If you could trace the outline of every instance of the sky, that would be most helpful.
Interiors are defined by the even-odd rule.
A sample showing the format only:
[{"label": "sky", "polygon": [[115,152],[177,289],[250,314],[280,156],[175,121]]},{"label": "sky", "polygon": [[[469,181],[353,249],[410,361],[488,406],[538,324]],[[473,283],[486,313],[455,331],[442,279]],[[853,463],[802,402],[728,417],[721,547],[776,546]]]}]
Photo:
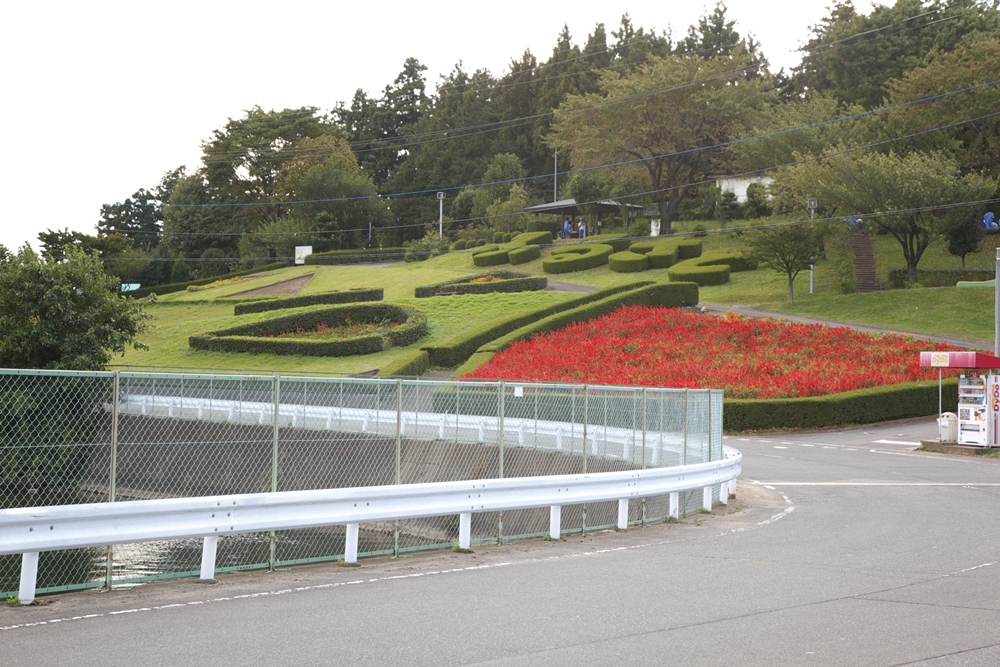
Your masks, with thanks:
[{"label": "sky", "polygon": [[[121,201],[140,188],[154,188],[164,173],[181,165],[197,168],[201,143],[229,119],[258,104],[266,110],[317,106],[324,112],[351,98],[358,87],[376,95],[398,75],[406,58],[414,57],[427,66],[428,92],[460,59],[468,72],[483,67],[501,76],[510,61],[529,49],[542,61],[548,58],[565,23],[575,43],[582,44],[597,23],[604,23],[609,34],[627,11],[635,26],[671,31],[676,39],[714,7],[714,1],[550,2],[396,2],[242,1],[95,2],[5,2],[0,9],[0,55],[3,65],[0,123],[7,128],[7,159],[0,161],[0,243],[13,251],[27,241],[37,247],[37,233],[51,228],[94,233],[102,204]],[[753,34],[774,69],[794,67],[800,60],[797,50],[810,36],[810,28],[828,14],[829,0],[727,0],[728,14],[741,34]],[[869,13],[871,2],[856,0],[858,11]]]}]

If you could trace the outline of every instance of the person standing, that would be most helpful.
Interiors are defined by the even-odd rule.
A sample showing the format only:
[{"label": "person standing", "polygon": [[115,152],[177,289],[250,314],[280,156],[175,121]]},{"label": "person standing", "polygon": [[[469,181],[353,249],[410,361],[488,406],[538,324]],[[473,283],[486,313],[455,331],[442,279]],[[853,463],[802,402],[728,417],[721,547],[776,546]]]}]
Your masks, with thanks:
[{"label": "person standing", "polygon": [[586,227],[585,220],[581,217],[578,224],[578,238],[586,238]]}]

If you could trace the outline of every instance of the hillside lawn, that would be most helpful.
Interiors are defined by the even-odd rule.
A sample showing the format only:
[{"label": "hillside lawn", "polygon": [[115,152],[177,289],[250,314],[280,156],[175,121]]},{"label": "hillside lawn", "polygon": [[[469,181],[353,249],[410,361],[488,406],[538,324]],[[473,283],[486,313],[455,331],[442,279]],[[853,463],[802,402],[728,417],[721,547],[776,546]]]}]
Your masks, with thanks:
[{"label": "hillside lawn", "polygon": [[[114,361],[113,368],[172,369],[300,373],[360,373],[380,368],[408,356],[426,344],[439,343],[488,322],[535,310],[578,295],[554,291],[438,297],[414,299],[413,288],[485,271],[473,266],[470,251],[457,251],[421,262],[376,266],[299,266],[272,272],[245,282],[192,292],[179,292],[161,297],[149,309],[157,318],[154,329],[141,337],[149,351],[130,351]],[[383,287],[386,300],[424,310],[429,319],[429,335],[414,345],[373,355],[333,358],[217,353],[192,350],[187,341],[190,335],[274,317],[277,311],[234,317],[233,303],[262,297],[230,297],[244,291],[312,273],[313,278],[297,295],[307,295],[360,287]],[[835,248],[828,247],[828,260],[819,259],[815,267],[815,294],[808,294],[809,271],[802,272],[795,282],[795,304],[788,304],[785,275],[766,269],[733,274],[729,284],[700,289],[702,303],[740,306],[919,333],[952,336],[992,343],[994,323],[992,288],[922,288],[891,290],[867,294],[840,294],[833,260]],[[586,271],[549,276],[550,280],[602,288],[647,279],[667,280],[666,269],[628,274],[613,273],[606,266]],[[890,236],[875,236],[877,267],[884,285],[890,269],[905,267],[899,246]],[[718,232],[717,221],[701,222],[711,232],[702,238],[705,250],[743,250],[743,242],[736,234]],[[942,241],[930,246],[919,264],[921,269],[961,269],[961,259],[949,255]],[[990,236],[982,251],[966,258],[968,268],[993,268],[1000,236]],[[497,267],[542,274],[541,259],[520,265]],[[680,232],[689,231],[695,223],[679,223]]]}]

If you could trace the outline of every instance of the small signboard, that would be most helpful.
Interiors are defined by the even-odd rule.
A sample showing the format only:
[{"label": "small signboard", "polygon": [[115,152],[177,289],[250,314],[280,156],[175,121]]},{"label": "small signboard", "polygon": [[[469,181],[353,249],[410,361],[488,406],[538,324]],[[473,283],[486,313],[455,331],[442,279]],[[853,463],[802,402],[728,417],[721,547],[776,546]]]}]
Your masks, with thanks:
[{"label": "small signboard", "polygon": [[297,265],[301,265],[305,264],[305,260],[307,256],[313,253],[313,246],[295,246],[295,256],[294,263]]},{"label": "small signboard", "polygon": [[660,228],[661,224],[659,219],[651,219],[650,222],[650,235],[654,237],[659,236],[660,232]]}]

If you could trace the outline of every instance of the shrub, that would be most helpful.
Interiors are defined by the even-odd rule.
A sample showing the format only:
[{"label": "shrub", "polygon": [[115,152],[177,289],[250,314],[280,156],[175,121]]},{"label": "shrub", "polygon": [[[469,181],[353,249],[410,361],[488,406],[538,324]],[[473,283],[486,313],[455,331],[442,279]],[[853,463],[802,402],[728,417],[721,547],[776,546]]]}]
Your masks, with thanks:
[{"label": "shrub", "polygon": [[649,266],[649,261],[645,255],[640,254],[629,251],[613,253],[609,258],[609,267],[611,271],[622,273],[639,272],[648,270]]},{"label": "shrub", "polygon": [[693,229],[693,235],[696,237],[704,237],[708,235],[707,228],[702,224],[697,224]]},{"label": "shrub", "polygon": [[513,235],[510,233],[504,233],[501,238],[501,242],[504,243],[510,243],[512,239]]},{"label": "shrub", "polygon": [[499,249],[490,251],[473,253],[473,264],[478,267],[486,267],[502,265],[508,263],[508,249]]},{"label": "shrub", "polygon": [[361,249],[339,250],[313,254],[306,257],[305,264],[310,265],[340,265],[404,260],[406,253],[406,249],[401,247],[393,247],[378,249]]},{"label": "shrub", "polygon": [[487,243],[486,239],[478,239],[475,243],[476,248],[477,247],[481,247],[486,245]]},{"label": "shrub", "polygon": [[718,285],[728,282],[731,272],[747,271],[756,269],[757,265],[755,261],[738,253],[716,251],[705,254],[698,258],[684,261],[668,269],[668,275],[671,281],[686,281],[695,282],[701,286]]},{"label": "shrub", "polygon": [[621,234],[604,234],[587,237],[582,243],[594,243],[610,245],[615,252],[622,252],[628,250],[631,240]]},{"label": "shrub", "polygon": [[631,244],[630,251],[648,256],[650,268],[655,269],[663,269],[671,267],[680,259],[687,259],[699,257],[702,252],[702,242],[696,239],[667,238],[645,241],[639,241]]},{"label": "shrub", "polygon": [[412,355],[390,364],[380,369],[378,374],[382,376],[420,376],[427,372],[430,368],[429,357],[426,351],[420,350]]},{"label": "shrub", "polygon": [[[934,414],[938,411],[938,382],[932,381],[878,387],[814,397],[778,399],[726,399],[723,415],[725,430],[732,432],[781,428],[799,428],[808,429],[849,424],[864,424]],[[957,378],[943,380],[944,411],[957,411]]]},{"label": "shrub", "polygon": [[[986,281],[994,279],[996,272],[992,269],[966,269],[926,270],[918,269],[917,275],[919,283],[926,287],[954,287],[961,281]],[[890,269],[889,276],[889,286],[893,288],[902,288],[910,286],[907,269]]]},{"label": "shrub", "polygon": [[[440,283],[415,288],[415,298],[425,298],[434,296],[443,292],[463,294],[482,294],[498,292],[516,292],[541,290],[547,288],[547,278],[509,270],[503,270],[479,275],[466,277]],[[497,277],[501,280],[486,282],[473,282],[486,275]]]},{"label": "shrub", "polygon": [[640,281],[593,292],[506,320],[496,322],[464,333],[441,344],[423,347],[430,355],[430,361],[433,366],[453,367],[464,362],[481,346],[497,338],[539,319],[588,303],[606,298],[613,295],[634,290],[652,284],[652,281]]},{"label": "shrub", "polygon": [[503,236],[504,236],[502,232],[494,232],[493,237],[493,243],[503,243]]},{"label": "shrub", "polygon": [[553,243],[553,235],[547,231],[539,231],[537,232],[527,232],[516,235],[510,241],[512,245],[520,246],[531,245],[543,245]]},{"label": "shrub", "polygon": [[[387,303],[372,303],[331,308],[288,315],[189,337],[189,347],[210,351],[286,355],[327,356],[348,356],[378,352],[389,346],[401,347],[414,343],[427,333],[427,316],[415,309]],[[401,321],[400,325],[382,334],[367,334],[352,338],[329,341],[315,341],[296,339],[265,338],[261,336],[275,335],[299,326],[308,330],[319,325],[338,326],[345,324],[349,319],[356,322],[379,322],[389,319]]]},{"label": "shrub", "polygon": [[231,273],[220,276],[211,277],[180,283],[173,283],[143,288],[126,293],[129,297],[142,298],[154,293],[162,296],[168,294],[186,290],[188,286],[193,285],[199,286],[209,284],[217,281],[271,271],[288,267],[287,262],[277,262],[263,265],[256,268],[244,271]]},{"label": "shrub", "polygon": [[577,245],[554,249],[551,255],[542,262],[543,271],[547,273],[556,274],[586,270],[607,264],[608,258],[615,250],[608,244],[581,244]]},{"label": "shrub", "polygon": [[643,218],[633,221],[628,227],[628,236],[633,237],[648,237],[651,233],[651,229],[650,220]]},{"label": "shrub", "polygon": [[457,240],[452,246],[453,251],[465,250],[467,246],[467,242],[464,240]]},{"label": "shrub", "polygon": [[499,246],[494,245],[492,246],[488,246],[483,242],[476,242],[473,252],[472,251],[473,256],[485,252],[491,252],[499,250]]},{"label": "shrub", "polygon": [[360,288],[343,292],[337,291],[321,294],[287,298],[282,298],[234,305],[234,315],[238,315],[322,304],[338,304],[371,301],[382,301],[384,294],[383,288]]},{"label": "shrub", "polygon": [[511,250],[508,254],[508,261],[513,265],[522,264],[540,258],[541,250],[538,245],[529,245]]},{"label": "shrub", "polygon": [[548,221],[544,220],[531,220],[526,225],[526,233],[545,231],[550,234],[550,239],[556,237],[561,229],[561,221],[557,220],[552,220]]}]

